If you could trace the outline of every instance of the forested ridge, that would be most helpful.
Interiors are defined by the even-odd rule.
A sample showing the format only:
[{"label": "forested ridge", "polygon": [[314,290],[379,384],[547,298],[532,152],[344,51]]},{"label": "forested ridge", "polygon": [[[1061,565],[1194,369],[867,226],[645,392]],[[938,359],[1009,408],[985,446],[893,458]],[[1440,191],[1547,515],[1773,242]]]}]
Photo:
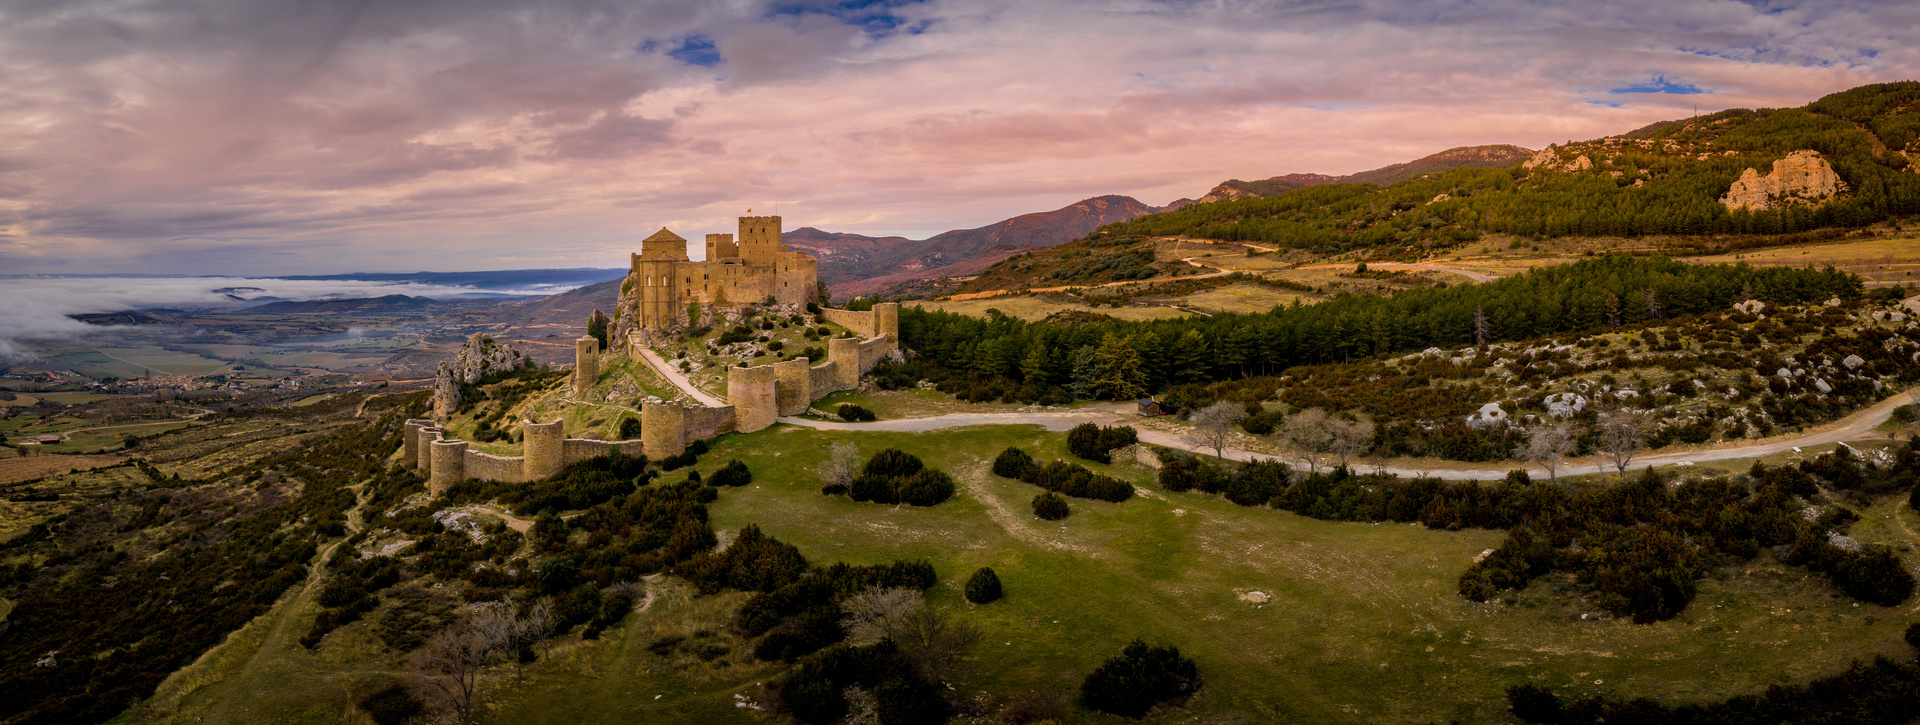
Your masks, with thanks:
[{"label": "forested ridge", "polygon": [[[1366,184],[1337,184],[1309,187],[1272,197],[1195,205],[1103,227],[1095,237],[1181,236],[1229,241],[1254,241],[1327,253],[1370,247],[1377,254],[1451,246],[1489,232],[1525,236],[1593,236],[1787,234],[1829,227],[1857,227],[1920,211],[1920,174],[1912,173],[1905,153],[1920,135],[1920,81],[1869,85],[1833,94],[1798,109],[1733,109],[1693,119],[1657,124],[1617,137],[1568,144],[1553,149],[1568,163],[1498,169],[1459,169],[1383,187]],[[1732,211],[1718,201],[1746,168],[1766,171],[1789,152],[1812,149],[1828,160],[1851,191],[1824,203],[1751,211]],[[1590,163],[1576,168],[1570,161],[1585,155]]]}]

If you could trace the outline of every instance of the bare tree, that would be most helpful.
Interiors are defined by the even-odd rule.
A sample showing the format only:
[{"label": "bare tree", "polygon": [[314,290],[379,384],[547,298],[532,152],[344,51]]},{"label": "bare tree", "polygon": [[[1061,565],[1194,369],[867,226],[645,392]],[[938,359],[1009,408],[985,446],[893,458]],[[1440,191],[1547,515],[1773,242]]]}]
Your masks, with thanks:
[{"label": "bare tree", "polygon": [[1476,345],[1485,346],[1489,342],[1491,335],[1490,321],[1484,312],[1484,307],[1476,307],[1473,318],[1473,326]]},{"label": "bare tree", "polygon": [[1328,446],[1330,451],[1339,457],[1341,467],[1347,467],[1349,459],[1366,455],[1372,448],[1376,427],[1370,420],[1359,420],[1353,421],[1337,418],[1333,418],[1327,421],[1327,430],[1330,438]]},{"label": "bare tree", "polygon": [[1655,290],[1648,288],[1640,290],[1639,294],[1650,318],[1655,319],[1663,319],[1663,308],[1661,303]]},{"label": "bare tree", "polygon": [[1522,444],[1518,453],[1522,459],[1545,468],[1548,472],[1551,480],[1557,482],[1557,468],[1562,461],[1575,450],[1575,438],[1570,426],[1563,424],[1541,424],[1532,430],[1526,443]]},{"label": "bare tree", "polygon": [[1597,428],[1601,450],[1613,463],[1624,481],[1624,471],[1644,444],[1653,424],[1651,416],[1640,411],[1630,410],[1620,406],[1616,402],[1598,413]]},{"label": "bare tree", "polygon": [[1333,437],[1328,427],[1329,417],[1324,410],[1314,408],[1294,413],[1287,418],[1280,431],[1285,442],[1308,459],[1311,474],[1317,474],[1318,457],[1331,449]]},{"label": "bare tree", "polygon": [[927,605],[921,591],[904,588],[873,588],[849,597],[841,606],[846,613],[842,623],[849,633],[849,640],[857,644],[866,644],[889,638],[929,679],[945,681],[981,636],[973,625],[956,621],[941,611]]},{"label": "bare tree", "polygon": [[440,691],[454,708],[460,723],[470,725],[477,700],[477,687],[481,674],[505,653],[514,621],[512,613],[503,603],[496,606],[477,607],[436,634],[409,658],[409,664],[421,679]]},{"label": "bare tree", "polygon": [[1232,427],[1245,419],[1246,415],[1244,408],[1227,401],[1219,401],[1193,413],[1191,417],[1194,427],[1184,439],[1190,444],[1214,448],[1217,458],[1223,457],[1224,448],[1231,433]]},{"label": "bare tree", "polygon": [[557,626],[558,621],[552,597],[545,597],[519,610],[509,634],[507,645],[508,655],[514,660],[517,679],[521,676],[523,661],[522,653],[535,645],[549,640]]},{"label": "bare tree", "polygon": [[857,448],[853,444],[841,442],[831,444],[828,459],[815,470],[824,482],[830,485],[849,485],[857,474],[859,464]]}]

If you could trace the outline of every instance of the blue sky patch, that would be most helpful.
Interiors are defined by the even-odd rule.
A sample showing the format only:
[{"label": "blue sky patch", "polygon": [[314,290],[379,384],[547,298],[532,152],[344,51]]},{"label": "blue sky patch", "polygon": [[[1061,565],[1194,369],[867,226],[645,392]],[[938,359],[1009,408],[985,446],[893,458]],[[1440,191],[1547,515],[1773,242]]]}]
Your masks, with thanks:
[{"label": "blue sky patch", "polygon": [[713,67],[721,64],[723,59],[712,39],[708,36],[695,34],[684,37],[675,42],[673,49],[667,51],[667,55],[687,65],[703,67]]},{"label": "blue sky patch", "polygon": [[769,11],[770,16],[795,18],[810,15],[824,15],[862,29],[871,36],[878,38],[900,33],[917,34],[925,31],[931,24],[927,21],[911,23],[895,12],[899,8],[921,3],[925,0],[816,0],[775,4]]},{"label": "blue sky patch", "polygon": [[1649,81],[1637,84],[1629,85],[1609,90],[1610,94],[1675,94],[1684,95],[1709,93],[1710,92],[1694,85],[1670,81],[1662,74]]}]

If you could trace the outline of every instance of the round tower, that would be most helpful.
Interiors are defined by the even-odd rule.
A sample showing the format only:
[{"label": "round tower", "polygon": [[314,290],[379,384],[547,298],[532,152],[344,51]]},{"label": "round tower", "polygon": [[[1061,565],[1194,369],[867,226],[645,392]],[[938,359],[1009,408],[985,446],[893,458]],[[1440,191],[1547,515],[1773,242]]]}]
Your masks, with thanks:
[{"label": "round tower", "polygon": [[415,467],[421,470],[431,470],[431,447],[432,443],[441,439],[442,429],[436,426],[429,425],[418,428],[415,432],[418,438],[415,448],[417,458],[415,462]]},{"label": "round tower", "polygon": [[658,460],[685,452],[685,421],[686,409],[675,403],[646,401],[641,405],[641,434],[644,454],[651,460]]},{"label": "round tower", "polygon": [[858,387],[861,374],[859,340],[852,338],[831,338],[829,342],[829,361],[834,363],[837,389],[854,389]]},{"label": "round tower", "polygon": [[464,467],[468,442],[461,440],[437,440],[430,446],[431,466],[428,486],[430,495],[438,497],[452,486],[466,479]]},{"label": "round tower", "polygon": [[808,358],[802,357],[774,364],[776,406],[778,415],[785,416],[799,415],[805,412],[811,401],[811,372]]},{"label": "round tower", "polygon": [[564,419],[558,419],[544,424],[523,420],[523,470],[527,481],[543,480],[559,472],[564,466]]},{"label": "round tower", "polygon": [[746,433],[760,430],[772,425],[776,416],[775,383],[774,369],[771,365],[745,368],[730,368],[728,378],[728,404],[734,407],[736,431]]},{"label": "round tower", "polygon": [[432,426],[432,421],[421,419],[409,419],[404,422],[402,462],[403,468],[416,469],[420,468],[420,438],[419,433],[420,429]]}]

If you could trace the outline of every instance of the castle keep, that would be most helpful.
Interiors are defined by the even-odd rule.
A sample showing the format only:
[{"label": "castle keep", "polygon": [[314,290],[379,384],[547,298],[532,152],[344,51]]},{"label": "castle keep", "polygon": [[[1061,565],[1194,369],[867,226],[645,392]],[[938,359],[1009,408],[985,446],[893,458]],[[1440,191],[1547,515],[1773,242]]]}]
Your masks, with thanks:
[{"label": "castle keep", "polygon": [[826,301],[817,299],[817,261],[808,254],[789,250],[782,242],[782,221],[780,216],[739,217],[738,239],[732,234],[708,234],[705,241],[706,261],[690,262],[685,239],[664,227],[642,241],[642,251],[631,256],[631,270],[622,288],[615,337],[624,339],[629,330],[655,331],[676,329],[699,322],[687,318],[689,302],[708,310],[769,301],[787,306]]}]

